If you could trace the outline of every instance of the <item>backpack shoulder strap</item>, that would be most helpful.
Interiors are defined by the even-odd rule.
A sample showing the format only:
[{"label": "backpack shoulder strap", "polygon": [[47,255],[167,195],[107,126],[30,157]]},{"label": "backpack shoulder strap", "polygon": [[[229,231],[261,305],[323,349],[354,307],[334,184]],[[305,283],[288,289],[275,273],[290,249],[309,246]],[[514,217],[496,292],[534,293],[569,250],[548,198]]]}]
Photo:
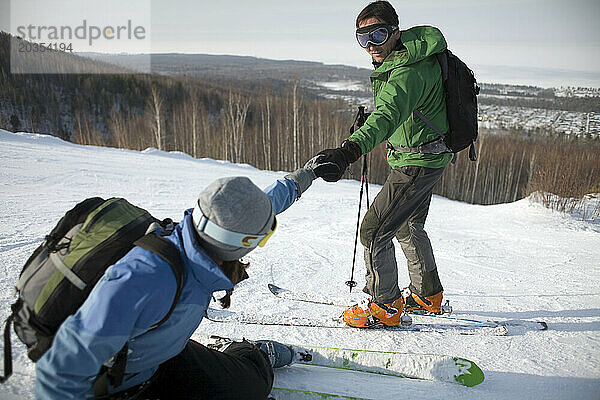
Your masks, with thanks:
[{"label": "backpack shoulder strap", "polygon": [[[447,49],[443,51],[435,54],[437,61],[440,66],[444,95],[445,100],[447,92],[446,82],[448,78],[448,53],[451,52]],[[428,119],[425,116],[422,112],[417,109],[413,110],[413,115],[418,117],[420,119],[435,132],[444,140],[444,134]]]},{"label": "backpack shoulder strap", "polygon": [[413,115],[417,116],[420,119],[436,133],[440,136],[441,139],[444,139],[445,135],[420,111],[416,108],[413,112]]},{"label": "backpack shoulder strap", "polygon": [[177,304],[183,288],[185,277],[185,271],[183,261],[179,252],[179,251],[173,243],[161,236],[152,233],[144,236],[134,242],[135,245],[150,251],[156,254],[169,264],[173,271],[177,282],[177,290],[171,307],[167,314],[157,323],[150,329],[154,329],[161,325],[169,318]]},{"label": "backpack shoulder strap", "polygon": [[11,313],[5,322],[4,335],[4,375],[0,376],[0,384],[5,382],[12,374],[13,370],[12,354],[12,350],[10,330],[11,324],[13,323],[14,315],[15,314]]},{"label": "backpack shoulder strap", "polygon": [[441,73],[443,82],[446,82],[448,78],[448,61],[449,53],[453,54],[447,49],[443,51],[435,54],[441,69]]},{"label": "backpack shoulder strap", "polygon": [[[150,328],[150,330],[157,328],[161,325],[169,318],[177,304],[182,291],[185,279],[185,271],[183,261],[179,251],[173,243],[163,237],[153,233],[149,233],[134,242],[134,245],[143,248],[156,254],[169,264],[173,271],[177,282],[177,290],[171,307],[166,315],[157,323]],[[114,357],[114,364],[110,368],[103,366],[94,385],[94,399],[106,399],[108,392],[108,384],[109,380],[113,387],[117,387],[121,385],[125,373],[128,349],[128,342],[123,347]]]}]

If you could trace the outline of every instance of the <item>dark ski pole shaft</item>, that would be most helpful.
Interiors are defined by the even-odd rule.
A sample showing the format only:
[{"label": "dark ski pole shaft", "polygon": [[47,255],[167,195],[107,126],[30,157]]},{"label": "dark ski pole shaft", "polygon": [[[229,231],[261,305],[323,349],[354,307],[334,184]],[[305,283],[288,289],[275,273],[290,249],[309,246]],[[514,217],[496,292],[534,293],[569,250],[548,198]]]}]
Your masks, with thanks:
[{"label": "dark ski pole shaft", "polygon": [[[361,170],[361,186],[359,196],[359,203],[355,236],[353,257],[350,280],[346,281],[345,284],[348,285],[351,293],[353,287],[357,286],[357,282],[353,278],[356,260],[357,248],[360,223],[360,217],[362,205],[363,192],[366,187],[367,209],[369,206],[368,183],[367,158],[366,154],[362,156],[363,160]],[[365,112],[364,106],[359,106],[359,110],[353,126],[351,130],[352,132],[356,129],[360,128],[364,123],[369,114]]]},{"label": "dark ski pole shaft", "polygon": [[368,162],[366,155],[365,155],[364,159],[363,157],[362,175],[364,178],[365,183],[365,187],[366,201],[367,209],[370,207],[368,181],[368,169],[367,171],[368,165],[367,166]]},{"label": "dark ski pole shaft", "polygon": [[[359,203],[357,219],[354,247],[353,257],[350,280],[345,282],[349,287],[351,292],[353,287],[357,285],[356,281],[353,280],[353,276],[355,267],[357,250],[358,238],[360,223],[360,218],[362,203],[363,191],[366,185],[367,187],[367,192],[368,193],[368,185],[367,176],[365,172],[366,168],[367,160],[367,155],[363,155],[363,160],[361,178],[361,187],[359,197]],[[368,203],[368,198],[368,194],[367,195],[367,202]],[[367,209],[370,206],[367,204]]]}]

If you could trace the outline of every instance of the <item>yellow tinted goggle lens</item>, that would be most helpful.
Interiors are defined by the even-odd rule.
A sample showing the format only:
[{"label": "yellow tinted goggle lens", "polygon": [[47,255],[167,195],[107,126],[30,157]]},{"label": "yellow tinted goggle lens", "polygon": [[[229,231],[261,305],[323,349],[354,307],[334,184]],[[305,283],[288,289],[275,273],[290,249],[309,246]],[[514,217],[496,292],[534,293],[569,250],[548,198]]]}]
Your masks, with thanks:
[{"label": "yellow tinted goggle lens", "polygon": [[259,241],[258,246],[263,247],[264,247],[267,242],[271,236],[272,236],[276,229],[277,225],[277,220],[274,216],[274,221],[272,226],[270,230],[267,233],[264,238]]}]

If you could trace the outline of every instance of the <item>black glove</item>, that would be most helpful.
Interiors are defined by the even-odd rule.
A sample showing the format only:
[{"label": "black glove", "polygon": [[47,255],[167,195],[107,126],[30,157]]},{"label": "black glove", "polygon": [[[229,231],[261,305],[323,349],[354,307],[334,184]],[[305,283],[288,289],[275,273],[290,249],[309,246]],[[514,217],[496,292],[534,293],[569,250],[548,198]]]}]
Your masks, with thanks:
[{"label": "black glove", "polygon": [[359,159],[362,154],[360,147],[354,142],[345,140],[340,147],[333,149],[326,149],[320,152],[315,159],[313,170],[317,177],[321,177],[328,182],[336,182],[340,180],[348,166]]}]

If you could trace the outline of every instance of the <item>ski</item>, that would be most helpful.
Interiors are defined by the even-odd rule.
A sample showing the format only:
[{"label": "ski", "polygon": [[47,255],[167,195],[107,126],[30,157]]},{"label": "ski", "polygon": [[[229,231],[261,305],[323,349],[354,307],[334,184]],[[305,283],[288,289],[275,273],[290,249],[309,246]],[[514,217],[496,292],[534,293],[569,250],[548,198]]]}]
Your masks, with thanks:
[{"label": "ski", "polygon": [[[509,334],[519,334],[531,330],[547,330],[549,325],[544,321],[512,319],[514,320],[493,320],[485,319],[483,320],[458,317],[449,313],[445,313],[440,315],[427,313],[423,314],[415,313],[410,313],[419,320],[424,317],[435,318],[439,320],[449,320],[481,325],[484,327],[490,327],[505,326]],[[299,292],[293,291],[279,287],[273,284],[268,284],[269,291],[276,296],[293,301],[321,304],[347,308],[349,305],[342,299],[330,298],[314,293]]]},{"label": "ski", "polygon": [[[205,318],[212,322],[219,323],[234,323],[255,325],[270,326],[306,327],[321,328],[346,329],[364,329],[352,327],[343,322],[338,318],[329,318],[316,319],[296,317],[265,315],[253,314],[242,312],[235,313],[228,311],[209,308]],[[382,324],[366,329],[379,329],[389,331],[453,333],[464,335],[504,336],[508,334],[508,330],[506,326],[496,324],[484,325],[457,323],[416,323],[406,326],[389,327]]]},{"label": "ski", "polygon": [[[285,344],[292,348],[295,355],[293,363],[319,367],[392,376],[396,377],[455,383],[469,387],[479,385],[484,379],[484,375],[480,368],[473,362],[463,358],[444,355],[406,353],[396,352],[316,346],[306,346],[291,344]],[[210,347],[218,349],[234,339],[214,335],[210,336],[201,336],[199,341]]]},{"label": "ski", "polygon": [[482,382],[484,378],[483,373],[479,367],[471,361],[462,358],[443,355],[421,354],[407,353],[326,347],[313,347],[293,346],[295,351],[300,354],[310,355],[307,360],[299,361],[301,363],[318,366],[342,369],[408,378],[456,383],[466,386],[474,386]]},{"label": "ski", "polygon": [[465,318],[453,316],[430,314],[414,314],[418,319],[425,317],[433,318],[438,320],[443,319],[464,322],[470,322],[478,324],[495,324],[505,326],[509,329],[511,334],[515,334],[520,331],[542,330],[547,330],[548,326],[545,321],[516,319],[508,320],[481,320]]},{"label": "ski", "polygon": [[350,400],[368,400],[361,397],[354,397],[329,393],[306,390],[287,388],[273,387],[268,400],[325,400],[329,399]]},{"label": "ski", "polygon": [[298,301],[317,304],[331,305],[341,307],[346,307],[350,306],[342,299],[330,298],[321,295],[317,293],[310,293],[293,291],[279,287],[273,284],[268,283],[268,287],[271,293],[278,297],[294,301]]}]

